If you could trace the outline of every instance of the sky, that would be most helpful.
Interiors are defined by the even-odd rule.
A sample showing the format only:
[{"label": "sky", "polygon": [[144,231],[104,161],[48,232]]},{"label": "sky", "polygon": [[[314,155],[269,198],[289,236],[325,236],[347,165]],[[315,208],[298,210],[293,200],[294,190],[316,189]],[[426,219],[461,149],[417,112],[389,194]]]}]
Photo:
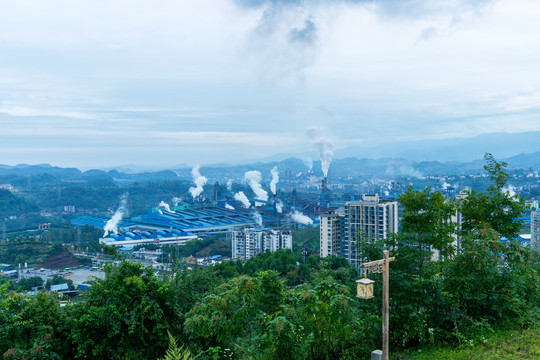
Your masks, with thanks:
[{"label": "sky", "polygon": [[177,164],[239,163],[284,152],[301,153],[312,150],[307,130],[314,127],[338,149],[353,146],[367,147],[399,141],[477,136],[484,133],[538,131],[540,108],[540,2],[533,0],[302,0],[199,0],[195,1],[105,0],[0,0],[0,164],[39,163],[86,168],[133,164],[149,166],[173,166]]}]

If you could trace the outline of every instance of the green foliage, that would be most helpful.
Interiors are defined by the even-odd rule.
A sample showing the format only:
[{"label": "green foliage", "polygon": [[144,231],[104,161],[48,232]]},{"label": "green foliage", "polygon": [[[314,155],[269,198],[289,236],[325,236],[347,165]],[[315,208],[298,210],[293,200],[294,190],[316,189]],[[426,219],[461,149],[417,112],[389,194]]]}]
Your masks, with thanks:
[{"label": "green foliage", "polygon": [[399,202],[402,208],[402,214],[400,236],[407,237],[410,244],[416,244],[421,247],[424,245],[429,245],[434,249],[439,250],[443,256],[450,256],[455,248],[451,245],[454,240],[453,234],[456,232],[456,224],[450,220],[455,213],[455,207],[453,202],[447,201],[440,192],[432,192],[430,186],[422,191],[416,191],[411,188],[405,193],[399,196]]},{"label": "green foliage", "polygon": [[35,297],[26,298],[21,295],[12,292],[8,294],[0,287],[1,300],[0,305],[0,318],[2,325],[0,329],[0,351],[6,359],[61,359],[73,357],[67,341],[69,331],[66,314],[60,307],[56,299],[52,296],[42,292]]},{"label": "green foliage", "polygon": [[293,239],[293,243],[295,248],[302,249],[306,248],[312,251],[319,250],[320,246],[320,237],[319,228],[315,226],[305,226],[305,227],[298,229],[293,230],[292,233]]},{"label": "green foliage", "polygon": [[175,324],[176,316],[176,301],[182,300],[173,298],[170,289],[170,282],[160,282],[150,268],[144,268],[140,265],[123,262],[117,267],[106,265],[105,270],[106,278],[102,280],[94,280],[92,290],[87,293],[84,304],[76,307],[76,315],[73,321],[73,327],[71,338],[78,351],[78,357],[90,357],[94,359],[121,358],[155,358],[156,352],[164,352],[167,344],[167,329],[178,329]]},{"label": "green foliage", "polygon": [[540,355],[540,330],[532,328],[523,330],[499,331],[497,333],[468,339],[463,345],[458,347],[452,346],[430,345],[415,349],[408,349],[393,355],[395,359],[426,360],[436,359],[443,360],[504,360],[527,359],[537,359]]},{"label": "green foliage", "polygon": [[462,228],[464,235],[475,230],[491,228],[501,235],[511,239],[518,235],[523,223],[518,219],[526,209],[525,199],[521,196],[515,195],[512,196],[508,191],[502,191],[510,177],[509,173],[505,171],[507,165],[505,162],[497,163],[491,154],[486,154],[485,157],[487,164],[485,168],[493,182],[488,188],[487,193],[482,193],[472,190],[468,192],[466,198],[462,200],[460,210],[463,217],[463,223]]},{"label": "green foliage", "polygon": [[25,213],[33,211],[37,211],[36,205],[32,203],[21,197],[17,196],[13,194],[8,190],[0,189],[0,218],[2,219],[9,216],[17,216],[22,213]]},{"label": "green foliage", "polygon": [[16,283],[15,287],[16,287],[18,291],[28,291],[32,290],[33,287],[41,287],[45,284],[43,284],[43,279],[38,276],[34,276],[36,277],[24,278],[21,279]]},{"label": "green foliage", "polygon": [[172,336],[170,332],[168,333],[169,339],[169,346],[165,355],[161,360],[193,360],[194,358],[189,350],[186,349],[182,346],[179,347],[176,339]]}]

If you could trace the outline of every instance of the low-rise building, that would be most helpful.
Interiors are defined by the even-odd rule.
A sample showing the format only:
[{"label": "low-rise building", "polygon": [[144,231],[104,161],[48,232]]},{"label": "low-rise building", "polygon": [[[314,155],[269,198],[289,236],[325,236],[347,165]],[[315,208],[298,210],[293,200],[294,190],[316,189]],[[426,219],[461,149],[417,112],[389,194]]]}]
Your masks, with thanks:
[{"label": "low-rise building", "polygon": [[279,249],[292,249],[292,233],[288,230],[279,230],[264,228],[250,228],[242,230],[229,232],[229,235],[232,242],[232,259],[247,260],[262,252],[269,251],[273,252]]}]

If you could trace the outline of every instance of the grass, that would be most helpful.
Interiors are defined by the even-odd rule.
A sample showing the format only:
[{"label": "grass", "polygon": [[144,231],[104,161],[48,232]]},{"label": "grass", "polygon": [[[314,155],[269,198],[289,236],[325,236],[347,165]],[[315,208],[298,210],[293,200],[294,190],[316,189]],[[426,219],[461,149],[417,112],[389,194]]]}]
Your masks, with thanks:
[{"label": "grass", "polygon": [[396,360],[430,360],[434,359],[441,360],[514,360],[518,359],[535,360],[540,360],[540,329],[531,329],[524,330],[516,330],[499,332],[490,337],[477,340],[471,340],[458,348],[454,347],[424,347],[417,349],[392,354],[390,358]]}]

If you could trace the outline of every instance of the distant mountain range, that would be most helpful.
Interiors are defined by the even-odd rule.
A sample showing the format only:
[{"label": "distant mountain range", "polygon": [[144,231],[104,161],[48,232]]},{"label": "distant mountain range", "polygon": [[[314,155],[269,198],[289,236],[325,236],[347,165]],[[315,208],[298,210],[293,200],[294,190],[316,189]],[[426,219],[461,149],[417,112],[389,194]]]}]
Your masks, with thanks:
[{"label": "distant mountain range", "polygon": [[[469,138],[459,138],[435,140],[396,142],[369,148],[353,147],[337,150],[330,168],[330,176],[336,178],[349,177],[383,177],[441,175],[454,175],[478,173],[483,172],[483,157],[486,152],[492,153],[496,159],[506,161],[511,169],[522,169],[540,172],[540,130],[521,133],[492,133]],[[29,165],[23,164],[12,166],[0,164],[0,183],[15,183],[22,184],[27,178],[46,174],[48,178],[42,177],[41,182],[50,186],[57,182],[96,184],[101,185],[139,181],[176,180],[180,179],[191,180],[191,168],[184,163],[165,169],[132,165],[117,166],[113,168],[82,171],[76,168],[63,168],[46,164]],[[201,168],[201,173],[212,181],[241,178],[247,170],[260,170],[266,178],[272,167],[278,166],[280,172],[290,171],[292,177],[312,171],[312,175],[321,176],[320,161],[311,161],[319,157],[315,153],[281,153],[262,159],[257,159],[248,164],[222,164],[206,165]]]},{"label": "distant mountain range", "polygon": [[438,161],[442,162],[451,161],[470,162],[482,158],[486,152],[491,153],[498,159],[510,158],[520,154],[529,154],[540,151],[540,131],[517,133],[493,133],[467,138],[456,138],[432,140],[392,142],[369,148],[357,147],[352,147],[334,152],[337,158],[350,157],[375,158],[401,158],[416,161]]},{"label": "distant mountain range", "polygon": [[[55,184],[84,183],[88,186],[103,186],[136,181],[183,180],[191,180],[191,169],[185,167],[181,169],[139,172],[135,173],[131,170],[124,172],[113,170],[106,171],[100,170],[88,170],[83,172],[75,168],[64,168],[53,166],[48,164],[28,165],[21,164],[16,166],[0,165],[0,183],[10,183],[25,186],[29,177],[49,186],[54,186]],[[444,162],[434,161],[414,161],[401,158],[361,159],[351,157],[342,159],[336,159],[331,163],[329,176],[333,178],[360,177],[392,178],[397,177],[419,177],[431,175],[438,176],[472,174],[483,173],[484,160],[476,160],[467,162],[449,161]],[[290,171],[292,177],[307,175],[309,171],[316,176],[322,176],[320,161],[308,162],[295,158],[291,158],[280,161],[262,162],[242,165],[231,165],[203,166],[200,171],[210,182],[241,178],[246,171],[253,170],[260,170],[265,178],[269,176],[271,168],[277,165],[283,179],[285,171]],[[522,154],[499,160],[507,161],[510,170],[522,169],[527,172],[536,171],[540,172],[540,151],[530,154]]]}]

